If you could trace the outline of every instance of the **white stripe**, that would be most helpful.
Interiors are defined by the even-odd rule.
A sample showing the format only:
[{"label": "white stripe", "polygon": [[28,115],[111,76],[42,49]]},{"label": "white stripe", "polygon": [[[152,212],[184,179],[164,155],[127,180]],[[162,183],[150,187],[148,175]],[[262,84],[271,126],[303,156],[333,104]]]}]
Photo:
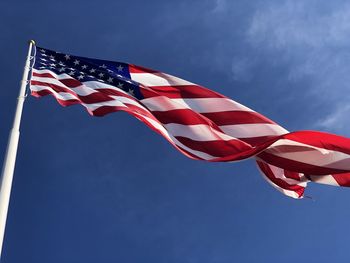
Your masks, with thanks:
[{"label": "white stripe", "polygon": [[41,70],[40,70],[33,68],[32,71],[36,73],[41,74],[47,73],[58,79],[75,79],[69,75],[65,73],[57,74],[50,70],[45,69]]},{"label": "white stripe", "polygon": [[61,100],[65,100],[64,101],[75,99],[74,100],[78,99],[77,97],[70,93],[63,92],[59,92],[59,93],[52,89],[52,88],[44,86],[32,85],[31,86],[31,90],[33,91],[37,91],[48,90],[52,92],[54,96]]},{"label": "white stripe", "polygon": [[[348,170],[350,163],[350,155],[340,152],[317,147],[301,143],[286,139],[281,139],[276,142],[266,149],[265,152],[287,159],[297,161],[302,163],[314,165],[314,166],[331,168],[343,170]],[[290,146],[287,151],[284,148],[282,152],[280,147],[287,147]]]},{"label": "white stripe", "polygon": [[32,79],[33,80],[35,81],[39,81],[47,83],[56,85],[70,90],[73,92],[74,92],[80,96],[85,96],[98,92],[84,85],[79,86],[74,88],[66,86],[66,85],[58,80],[53,78],[41,77],[37,77],[33,76]]},{"label": "white stripe", "polygon": [[298,185],[304,187],[306,187],[307,183],[305,182],[298,181],[294,179],[290,178],[287,178],[284,173],[284,169],[282,169],[278,167],[268,164],[267,164],[270,168],[275,177],[281,179],[287,183],[287,184],[292,185]]},{"label": "white stripe", "polygon": [[120,106],[127,107],[127,105],[125,105],[125,103],[134,105],[142,109],[146,110],[144,107],[133,100],[130,99],[122,96],[109,96],[114,98],[114,100],[106,101],[97,103],[89,104],[82,104],[85,106],[92,111],[93,111],[103,106]]},{"label": "white stripe", "polygon": [[131,73],[130,75],[132,80],[133,80],[146,86],[168,86],[187,85],[195,85],[195,84],[177,77],[168,74],[162,73]]},{"label": "white stripe", "polygon": [[86,85],[88,87],[96,90],[101,89],[112,89],[117,91],[123,93],[129,97],[131,97],[131,95],[123,90],[109,84],[97,81],[84,81],[84,85]]},{"label": "white stripe", "polygon": [[196,141],[207,141],[226,140],[224,141],[231,140],[236,140],[236,138],[231,137],[225,134],[215,130],[211,127],[207,125],[203,124],[191,125],[185,125],[173,123],[168,123],[170,124],[164,124],[164,126],[169,132],[171,134],[174,136],[180,136],[189,138]]},{"label": "white stripe", "polygon": [[219,126],[221,130],[225,133],[231,136],[238,138],[247,138],[264,136],[279,135],[284,134],[289,132],[277,124],[238,124],[236,125],[225,125]]},{"label": "white stripe", "polygon": [[309,176],[312,181],[318,183],[330,185],[339,186],[338,182],[336,181],[332,175],[326,175],[322,176],[322,175],[320,176]]},{"label": "white stripe", "polygon": [[[148,121],[151,126],[152,126],[160,132],[169,142],[175,146],[178,146],[196,156],[205,160],[210,160],[218,157],[216,157],[200,151],[194,150],[184,145],[180,142],[163,127],[159,122],[148,117],[140,114],[140,115]],[[179,150],[191,158],[193,158],[193,157],[184,152],[180,149]]]},{"label": "white stripe", "polygon": [[238,103],[226,98],[205,98],[183,99],[170,99],[164,96],[157,96],[159,97],[154,97],[141,100],[141,102],[147,106],[151,111],[166,111],[178,109],[191,109],[197,112],[202,113],[218,112],[233,111],[252,111],[252,110]]}]

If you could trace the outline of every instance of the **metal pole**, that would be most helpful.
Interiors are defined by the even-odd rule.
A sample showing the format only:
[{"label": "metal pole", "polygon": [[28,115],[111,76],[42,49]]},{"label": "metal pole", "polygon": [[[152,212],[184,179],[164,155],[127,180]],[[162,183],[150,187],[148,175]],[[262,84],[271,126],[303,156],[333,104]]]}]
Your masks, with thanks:
[{"label": "metal pole", "polygon": [[4,237],[7,216],[10,197],[12,183],[17,151],[20,132],[19,131],[23,105],[25,99],[25,95],[26,87],[28,83],[28,75],[30,68],[30,64],[32,49],[35,44],[34,40],[29,40],[29,48],[21,83],[15,115],[12,129],[9,137],[8,144],[3,166],[1,183],[0,194],[0,258],[1,255]]}]

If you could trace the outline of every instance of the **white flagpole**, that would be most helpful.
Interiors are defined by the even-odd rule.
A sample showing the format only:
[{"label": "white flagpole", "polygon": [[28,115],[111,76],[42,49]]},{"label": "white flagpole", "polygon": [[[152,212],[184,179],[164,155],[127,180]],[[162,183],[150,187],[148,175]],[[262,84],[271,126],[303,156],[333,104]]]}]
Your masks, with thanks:
[{"label": "white flagpole", "polygon": [[20,132],[19,131],[22,112],[24,100],[26,95],[25,93],[28,82],[28,75],[30,68],[30,64],[32,49],[35,44],[34,40],[29,40],[29,48],[21,83],[15,115],[12,129],[9,137],[8,144],[3,166],[1,183],[0,194],[0,258],[1,255],[4,237],[7,215],[10,197],[12,183],[17,151]]}]

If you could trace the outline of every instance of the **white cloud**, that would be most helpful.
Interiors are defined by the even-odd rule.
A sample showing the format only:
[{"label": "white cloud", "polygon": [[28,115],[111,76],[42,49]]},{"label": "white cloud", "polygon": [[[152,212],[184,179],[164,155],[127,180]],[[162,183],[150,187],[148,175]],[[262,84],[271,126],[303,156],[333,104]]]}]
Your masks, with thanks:
[{"label": "white cloud", "polygon": [[251,80],[253,74],[252,73],[252,68],[255,64],[255,60],[252,59],[247,57],[236,57],[232,59],[234,60],[233,61],[231,69],[232,69],[232,76],[234,80],[241,81],[247,81]]},{"label": "white cloud", "polygon": [[347,130],[347,126],[349,125],[350,107],[350,105],[344,105],[346,106],[336,108],[334,112],[327,116],[323,119],[319,120],[319,121],[316,125],[322,128],[322,127],[331,130],[338,131]]},{"label": "white cloud", "polygon": [[248,31],[248,37],[253,44],[265,43],[270,48],[282,49],[285,51],[294,53],[299,48],[303,50],[308,49],[326,47],[324,48],[338,47],[342,46],[346,47],[350,38],[350,5],[339,5],[331,10],[323,10],[317,6],[316,1],[293,1],[289,0],[273,5],[269,4],[255,13],[253,17],[252,22]]},{"label": "white cloud", "polygon": [[337,2],[324,6],[321,1],[310,1],[288,0],[265,4],[254,14],[246,34],[247,41],[252,48],[268,55],[273,59],[289,65],[289,81],[296,81],[304,79],[308,79],[309,86],[305,88],[304,92],[310,95],[319,102],[325,102],[325,107],[321,110],[328,112],[326,118],[315,121],[315,126],[330,129],[344,129],[344,126],[336,123],[343,123],[350,112],[350,107],[346,106],[350,98],[350,3],[341,4]]},{"label": "white cloud", "polygon": [[227,7],[227,3],[226,0],[215,0],[215,6],[213,10],[213,12],[215,12],[220,13],[225,11]]}]

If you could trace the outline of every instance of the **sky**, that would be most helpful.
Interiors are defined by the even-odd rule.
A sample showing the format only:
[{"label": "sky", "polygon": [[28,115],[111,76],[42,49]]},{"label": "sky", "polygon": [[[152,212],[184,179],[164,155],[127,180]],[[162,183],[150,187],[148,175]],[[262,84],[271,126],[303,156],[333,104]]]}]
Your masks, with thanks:
[{"label": "sky", "polygon": [[[189,159],[178,152],[163,138],[126,113],[114,113],[101,118],[89,116],[79,105],[63,108],[51,96],[39,99],[28,96],[24,106],[20,140],[1,262],[52,263],[108,263],[112,262],[143,263],[317,262],[349,262],[348,243],[350,238],[348,226],[350,189],[310,184],[305,193],[313,199],[295,200],[284,196],[271,187],[261,176],[252,160],[235,163],[208,163]],[[39,46],[76,55],[133,63],[172,74],[215,90],[263,114],[289,130],[320,130],[350,137],[349,113],[350,51],[350,5],[348,1],[255,0],[147,1],[51,1],[0,0],[0,90],[0,158],[4,156],[12,122],[29,39],[35,39]]]}]

